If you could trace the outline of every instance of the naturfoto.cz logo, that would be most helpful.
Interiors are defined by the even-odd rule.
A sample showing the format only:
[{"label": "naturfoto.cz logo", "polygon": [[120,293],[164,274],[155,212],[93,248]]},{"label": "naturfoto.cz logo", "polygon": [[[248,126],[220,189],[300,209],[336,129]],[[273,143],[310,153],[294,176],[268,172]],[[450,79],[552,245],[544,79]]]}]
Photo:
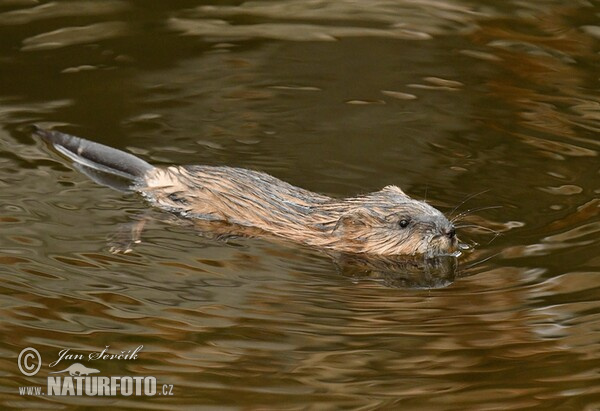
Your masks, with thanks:
[{"label": "naturfoto.cz logo", "polygon": [[[46,390],[41,386],[18,387],[20,395],[51,396],[137,396],[173,395],[173,386],[165,383],[157,389],[157,382],[155,376],[110,376],[94,375],[102,372],[98,369],[84,365],[80,361],[69,365],[57,371],[50,371],[49,374],[60,374],[56,376],[52,375],[47,376]],[[108,352],[109,345],[103,351],[90,353],[87,356],[71,353],[69,349],[60,350],[58,359],[49,363],[49,367],[53,367],[66,360],[93,361],[103,360],[107,361],[114,360],[136,360],[143,347],[142,345],[133,350],[124,350],[116,354]],[[41,370],[42,360],[39,350],[29,347],[22,350],[18,358],[18,367],[22,374],[29,377],[36,375]]]}]

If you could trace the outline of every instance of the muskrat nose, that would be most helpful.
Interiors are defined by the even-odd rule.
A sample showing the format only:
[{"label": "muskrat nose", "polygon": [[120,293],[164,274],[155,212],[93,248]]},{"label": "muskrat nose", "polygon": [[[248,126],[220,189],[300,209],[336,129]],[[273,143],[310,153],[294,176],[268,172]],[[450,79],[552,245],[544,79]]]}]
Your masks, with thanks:
[{"label": "muskrat nose", "polygon": [[456,233],[456,231],[454,227],[452,225],[445,233],[449,239],[453,239],[455,237]]}]

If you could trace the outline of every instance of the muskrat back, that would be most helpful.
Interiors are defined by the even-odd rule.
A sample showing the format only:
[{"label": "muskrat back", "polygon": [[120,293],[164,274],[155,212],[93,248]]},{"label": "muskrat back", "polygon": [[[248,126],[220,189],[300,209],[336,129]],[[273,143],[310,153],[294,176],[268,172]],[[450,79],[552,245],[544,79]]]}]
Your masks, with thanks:
[{"label": "muskrat back", "polygon": [[424,255],[429,257],[453,254],[457,249],[458,243],[453,226],[442,213],[428,204],[411,198],[396,186],[388,186],[377,192],[341,199],[336,199],[297,187],[262,172],[233,167],[185,166],[155,167],[132,155],[113,148],[62,133],[37,128],[35,133],[56,147],[58,151],[70,158],[80,168],[89,168],[96,172],[112,174],[130,180],[130,188],[142,194],[152,204],[187,218],[221,222],[237,226],[255,228],[274,235],[305,244],[335,251],[387,256],[398,255]]}]

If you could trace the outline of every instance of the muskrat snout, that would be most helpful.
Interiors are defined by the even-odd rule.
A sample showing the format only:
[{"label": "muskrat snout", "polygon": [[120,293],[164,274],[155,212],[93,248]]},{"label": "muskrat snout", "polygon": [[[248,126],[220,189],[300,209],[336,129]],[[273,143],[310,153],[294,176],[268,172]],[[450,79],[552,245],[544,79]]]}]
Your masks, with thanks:
[{"label": "muskrat snout", "polygon": [[458,244],[458,240],[455,226],[440,212],[433,208],[428,209],[432,214],[431,218],[432,224],[435,228],[433,229],[432,236],[427,246],[425,254],[431,256],[446,255],[450,255],[457,251]]}]

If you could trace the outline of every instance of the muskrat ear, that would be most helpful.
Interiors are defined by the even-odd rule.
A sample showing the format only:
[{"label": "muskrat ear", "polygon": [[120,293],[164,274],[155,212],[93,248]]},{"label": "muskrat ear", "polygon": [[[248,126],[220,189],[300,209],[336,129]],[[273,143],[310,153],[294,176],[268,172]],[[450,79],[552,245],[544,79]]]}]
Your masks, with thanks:
[{"label": "muskrat ear", "polygon": [[374,219],[369,211],[365,209],[360,208],[360,209],[353,210],[342,215],[338,220],[333,230],[334,231],[341,229],[346,229],[358,227],[367,225],[367,221]]},{"label": "muskrat ear", "polygon": [[392,185],[387,185],[389,186],[385,186],[381,191],[384,192],[388,192],[394,194],[400,195],[407,196],[398,186]]}]

